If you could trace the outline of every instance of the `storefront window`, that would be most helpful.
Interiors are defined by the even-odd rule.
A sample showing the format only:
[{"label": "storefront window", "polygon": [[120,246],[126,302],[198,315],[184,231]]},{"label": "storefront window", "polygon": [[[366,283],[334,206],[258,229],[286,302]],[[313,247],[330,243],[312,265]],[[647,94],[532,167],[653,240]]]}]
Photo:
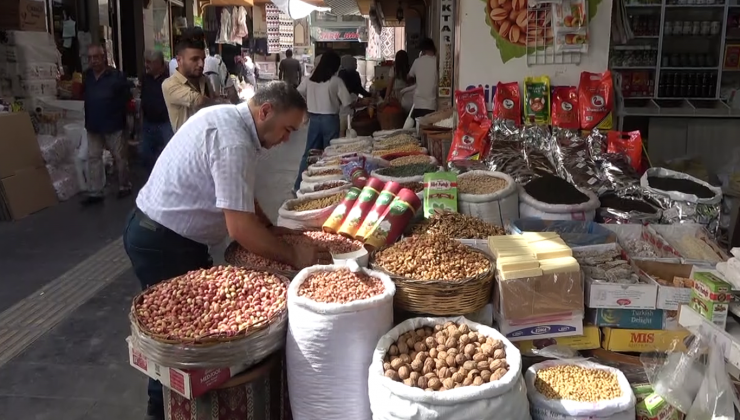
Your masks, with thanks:
[{"label": "storefront window", "polygon": [[144,15],[144,23],[145,49],[161,51],[168,62],[171,58],[171,47],[170,24],[169,5],[166,0],[152,0],[149,6],[143,11]]}]

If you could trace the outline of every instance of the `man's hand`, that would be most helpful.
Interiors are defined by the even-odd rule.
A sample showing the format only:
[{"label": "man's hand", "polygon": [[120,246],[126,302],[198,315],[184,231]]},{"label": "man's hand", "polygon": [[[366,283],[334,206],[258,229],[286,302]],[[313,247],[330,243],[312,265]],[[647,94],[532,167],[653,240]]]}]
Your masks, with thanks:
[{"label": "man's hand", "polygon": [[293,246],[294,262],[291,264],[298,269],[320,264],[331,264],[332,262],[331,255],[326,251],[319,250],[312,247],[295,245]]}]

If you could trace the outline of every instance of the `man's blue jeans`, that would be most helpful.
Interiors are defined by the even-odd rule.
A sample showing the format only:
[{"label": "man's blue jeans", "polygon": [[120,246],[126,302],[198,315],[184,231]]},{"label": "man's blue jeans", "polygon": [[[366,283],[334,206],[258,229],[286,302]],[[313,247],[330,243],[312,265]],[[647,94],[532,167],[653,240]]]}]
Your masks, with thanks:
[{"label": "man's blue jeans", "polygon": [[330,145],[330,140],[338,138],[340,129],[339,118],[339,114],[319,114],[309,113],[309,124],[305,151],[301,161],[297,178],[294,187],[295,192],[299,190],[303,172],[305,171],[308,165],[307,161],[310,150],[323,150]]},{"label": "man's blue jeans", "polygon": [[148,169],[152,169],[158,157],[166,145],[174,134],[170,121],[159,123],[150,122],[144,119],[142,123],[141,140],[139,146],[139,151],[143,164]]},{"label": "man's blue jeans", "polygon": [[[162,281],[182,275],[189,271],[213,267],[213,262],[209,254],[207,246],[183,237],[151,220],[136,208],[128,217],[123,237],[124,248],[130,259],[136,276],[140,282],[143,290]],[[150,378],[148,386],[149,402],[156,406],[163,407],[163,396],[161,383]]]}]

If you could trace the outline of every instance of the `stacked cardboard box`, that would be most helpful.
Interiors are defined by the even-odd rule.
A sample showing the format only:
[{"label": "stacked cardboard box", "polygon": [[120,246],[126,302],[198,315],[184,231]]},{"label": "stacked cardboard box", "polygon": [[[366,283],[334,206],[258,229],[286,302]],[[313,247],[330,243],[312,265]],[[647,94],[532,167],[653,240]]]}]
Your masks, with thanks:
[{"label": "stacked cardboard box", "polygon": [[46,31],[46,18],[44,1],[34,0],[3,0],[0,4],[0,30],[40,31],[42,32]]}]

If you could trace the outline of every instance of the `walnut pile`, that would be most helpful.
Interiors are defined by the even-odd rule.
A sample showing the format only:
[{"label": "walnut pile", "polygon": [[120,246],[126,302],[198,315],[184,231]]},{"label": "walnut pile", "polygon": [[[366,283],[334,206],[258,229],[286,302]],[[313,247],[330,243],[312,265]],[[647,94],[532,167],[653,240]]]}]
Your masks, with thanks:
[{"label": "walnut pile", "polygon": [[503,341],[488,337],[471,330],[467,324],[458,324],[448,322],[443,325],[439,324],[433,327],[426,327],[404,333],[389,349],[384,359],[384,375],[393,380],[428,391],[443,391],[466,386],[476,386],[499,380],[508,372],[509,366],[506,360],[505,345]]},{"label": "walnut pile", "polygon": [[505,235],[505,230],[501,227],[483,221],[473,216],[465,215],[457,213],[434,214],[432,217],[412,226],[412,235],[427,234],[440,234],[455,239],[486,239],[491,236]]}]

